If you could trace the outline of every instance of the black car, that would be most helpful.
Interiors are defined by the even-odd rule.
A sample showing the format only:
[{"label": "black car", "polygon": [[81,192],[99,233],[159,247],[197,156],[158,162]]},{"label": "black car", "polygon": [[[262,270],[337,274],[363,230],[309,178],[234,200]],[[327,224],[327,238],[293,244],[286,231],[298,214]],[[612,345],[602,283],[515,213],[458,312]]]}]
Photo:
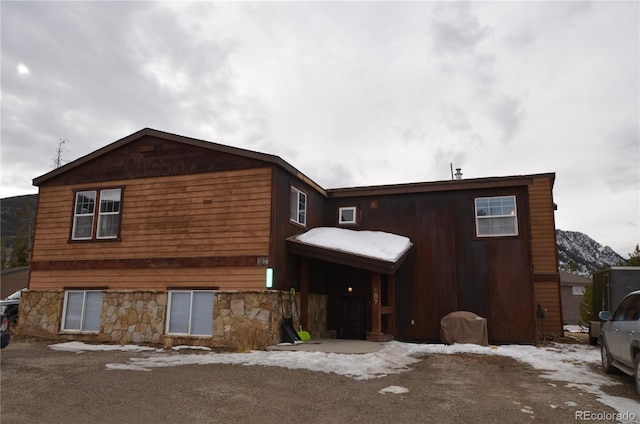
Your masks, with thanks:
[{"label": "black car", "polygon": [[8,331],[12,332],[14,327],[17,323],[20,302],[21,298],[21,294],[24,289],[22,289],[12,294],[5,299],[0,301],[0,314],[5,315],[8,321]]},{"label": "black car", "polygon": [[8,320],[6,316],[4,315],[0,315],[0,349],[3,349],[9,344],[10,340],[10,334],[8,328]]}]

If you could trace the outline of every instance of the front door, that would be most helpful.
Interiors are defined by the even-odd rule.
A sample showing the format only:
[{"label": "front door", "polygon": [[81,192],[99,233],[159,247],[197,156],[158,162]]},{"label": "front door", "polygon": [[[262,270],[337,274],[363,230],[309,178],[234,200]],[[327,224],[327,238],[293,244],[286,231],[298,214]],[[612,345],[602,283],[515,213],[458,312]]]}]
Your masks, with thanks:
[{"label": "front door", "polygon": [[364,297],[348,296],[346,297],[340,297],[339,304],[339,309],[337,338],[342,339],[366,339],[366,334],[365,321],[366,311],[365,307],[366,303]]}]

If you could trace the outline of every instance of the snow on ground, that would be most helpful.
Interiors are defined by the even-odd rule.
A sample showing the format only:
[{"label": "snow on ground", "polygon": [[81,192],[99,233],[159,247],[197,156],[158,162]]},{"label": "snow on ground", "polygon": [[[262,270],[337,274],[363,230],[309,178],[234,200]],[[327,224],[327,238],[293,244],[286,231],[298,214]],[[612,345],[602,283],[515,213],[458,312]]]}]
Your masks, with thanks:
[{"label": "snow on ground", "polygon": [[[466,344],[445,345],[439,344],[412,344],[393,341],[388,343],[378,352],[363,354],[344,354],[298,351],[253,351],[246,353],[214,353],[210,352],[182,353],[132,345],[119,346],[109,345],[90,345],[79,342],[70,342],[51,345],[51,349],[78,352],[103,350],[108,351],[116,350],[150,352],[148,357],[132,357],[128,363],[117,363],[107,364],[107,370],[118,370],[150,371],[155,368],[185,365],[229,364],[253,366],[274,366],[293,369],[304,369],[318,372],[333,373],[359,380],[366,380],[409,371],[411,365],[417,363],[423,356],[433,354],[457,354],[462,353],[511,357],[540,371],[541,377],[550,380],[550,385],[556,387],[556,382],[595,395],[599,401],[622,413],[634,414],[636,420],[640,420],[640,404],[637,400],[608,395],[603,391],[603,387],[621,384],[617,381],[591,369],[591,365],[600,363],[599,349],[586,345],[558,344],[542,347],[517,345],[485,346]],[[383,393],[401,393],[403,388],[391,386]],[[182,345],[180,351],[189,348]]]}]

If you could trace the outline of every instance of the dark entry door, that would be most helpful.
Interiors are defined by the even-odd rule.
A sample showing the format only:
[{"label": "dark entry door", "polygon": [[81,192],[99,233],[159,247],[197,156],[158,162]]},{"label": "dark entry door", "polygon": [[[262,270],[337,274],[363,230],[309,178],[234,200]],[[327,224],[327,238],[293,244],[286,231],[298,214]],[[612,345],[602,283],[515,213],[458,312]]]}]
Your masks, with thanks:
[{"label": "dark entry door", "polygon": [[341,297],[339,304],[338,331],[337,337],[340,339],[365,339],[366,337],[365,319],[366,313],[365,306],[366,302],[364,297]]}]

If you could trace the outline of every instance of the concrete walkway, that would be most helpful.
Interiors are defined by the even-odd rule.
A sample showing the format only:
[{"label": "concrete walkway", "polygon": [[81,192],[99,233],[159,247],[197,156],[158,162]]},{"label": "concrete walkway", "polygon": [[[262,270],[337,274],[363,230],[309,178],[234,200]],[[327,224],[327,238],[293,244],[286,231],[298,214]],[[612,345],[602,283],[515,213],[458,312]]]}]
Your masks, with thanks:
[{"label": "concrete walkway", "polygon": [[363,340],[329,339],[312,339],[312,340],[295,345],[287,343],[267,347],[267,350],[300,351],[321,352],[330,353],[353,354],[362,354],[376,352],[384,348],[385,342],[374,342]]}]

